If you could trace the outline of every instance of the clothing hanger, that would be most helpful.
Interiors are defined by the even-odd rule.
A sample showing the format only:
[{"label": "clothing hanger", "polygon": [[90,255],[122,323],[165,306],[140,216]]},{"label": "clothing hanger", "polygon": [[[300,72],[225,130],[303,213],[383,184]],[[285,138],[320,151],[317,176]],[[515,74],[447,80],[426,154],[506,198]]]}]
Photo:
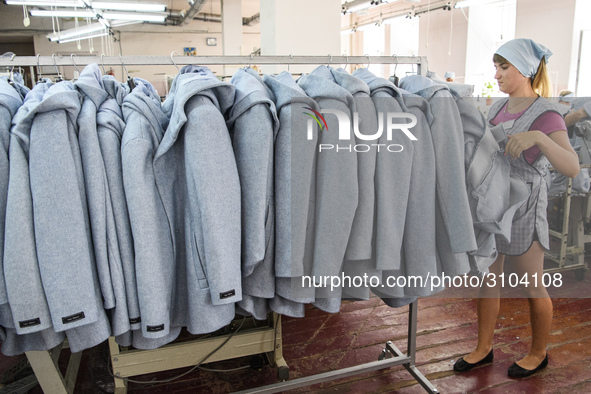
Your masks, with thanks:
[{"label": "clothing hanger", "polygon": [[73,58],[73,57],[77,55],[74,54],[71,54],[70,58],[71,58],[72,63],[78,72],[79,74],[80,72],[80,71],[77,66]]},{"label": "clothing hanger", "polygon": [[173,54],[175,53],[179,56],[181,55],[176,51],[172,51],[170,55],[171,60],[173,64],[177,69],[177,76],[180,72],[180,69],[176,63],[173,58]]},{"label": "clothing hanger", "polygon": [[104,66],[104,62],[103,60],[104,54],[101,54],[101,64],[103,71],[103,75],[106,75],[107,74]]},{"label": "clothing hanger", "polygon": [[367,57],[368,61],[368,63],[366,67],[366,69],[368,69],[370,65],[370,56],[367,54],[364,56]]},{"label": "clothing hanger", "polygon": [[52,54],[52,59],[54,63],[54,65],[56,69],[57,76],[56,81],[56,83],[59,82],[63,81],[62,77],[59,71],[58,67],[56,63],[55,56],[55,54]]},{"label": "clothing hanger", "polygon": [[38,83],[42,83],[43,81],[40,67],[39,60],[40,54],[37,54],[37,63],[38,79]]},{"label": "clothing hanger", "polygon": [[[13,65],[9,73],[9,75],[7,81],[10,85],[14,87],[14,79],[13,75],[14,69],[15,66]],[[16,55],[14,52],[10,59],[10,61],[14,61],[13,60]]]},{"label": "clothing hanger", "polygon": [[135,86],[136,86],[134,81],[133,78],[131,78],[125,65],[122,59],[122,57],[120,53],[119,56],[121,63],[124,69],[127,76],[127,83],[130,89],[130,92],[134,90]]},{"label": "clothing hanger", "polygon": [[330,64],[332,63],[332,55],[328,54],[330,55],[328,55],[329,59],[327,66],[327,68],[330,68]]},{"label": "clothing hanger", "polygon": [[399,87],[399,77],[396,75],[398,63],[398,56],[395,54],[392,56],[395,57],[395,68],[393,76],[393,82],[396,87]]},{"label": "clothing hanger", "polygon": [[349,62],[348,59],[348,55],[346,54],[341,55],[344,57],[345,57],[345,65],[344,69],[346,70]]},{"label": "clothing hanger", "polygon": [[[288,62],[287,65],[287,69],[288,73],[290,73],[291,75],[290,68],[290,62]],[[293,55],[291,54],[289,56],[291,61],[292,58],[293,60]]]}]

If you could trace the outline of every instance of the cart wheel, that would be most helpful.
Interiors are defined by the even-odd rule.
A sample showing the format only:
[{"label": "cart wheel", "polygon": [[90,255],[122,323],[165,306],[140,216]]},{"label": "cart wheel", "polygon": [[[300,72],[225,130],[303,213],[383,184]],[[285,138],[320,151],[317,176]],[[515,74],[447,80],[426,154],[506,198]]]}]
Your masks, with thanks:
[{"label": "cart wheel", "polygon": [[378,361],[381,361],[385,359],[393,357],[392,356],[392,355],[387,349],[383,349],[379,356],[378,357]]},{"label": "cart wheel", "polygon": [[575,278],[579,281],[583,281],[585,277],[585,274],[587,270],[586,268],[580,268],[582,269],[577,269],[574,271],[575,275]]},{"label": "cart wheel", "polygon": [[277,375],[279,380],[281,381],[285,381],[289,379],[289,367],[285,366],[282,366],[277,369]]}]

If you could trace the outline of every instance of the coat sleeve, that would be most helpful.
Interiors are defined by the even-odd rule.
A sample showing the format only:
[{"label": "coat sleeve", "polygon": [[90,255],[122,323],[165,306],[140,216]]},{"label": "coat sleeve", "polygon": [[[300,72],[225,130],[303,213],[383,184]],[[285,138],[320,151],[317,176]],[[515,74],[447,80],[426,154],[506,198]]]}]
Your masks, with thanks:
[{"label": "coat sleeve", "polygon": [[7,199],[4,252],[4,274],[9,302],[12,310],[16,332],[20,335],[40,331],[52,327],[50,314],[40,275],[35,242],[35,233],[33,221],[33,204],[30,186],[28,160],[26,150],[19,139],[12,134],[9,150],[10,161],[9,166],[9,183]]},{"label": "coat sleeve", "polygon": [[[139,304],[140,308],[142,333],[147,338],[157,338],[167,335],[170,330],[170,324],[174,277],[174,256],[168,221],[161,198],[156,186],[153,167],[153,160],[154,152],[150,141],[138,138],[130,140],[122,146],[122,163],[123,181],[133,237],[135,254],[135,264]],[[140,122],[137,127],[143,127]]]},{"label": "coat sleeve", "polygon": [[35,238],[40,271],[55,330],[60,331],[85,325],[97,321],[98,313],[93,274],[94,265],[87,219],[87,214],[83,182],[80,178],[81,166],[77,142],[72,139],[74,133],[65,111],[57,110],[52,112],[41,113],[36,116],[31,129],[31,137],[29,167],[34,216]]},{"label": "coat sleeve", "polygon": [[185,128],[185,156],[187,179],[190,194],[195,196],[190,203],[191,227],[194,232],[197,249],[198,261],[194,261],[196,272],[204,271],[209,286],[212,303],[218,305],[239,302],[242,296],[241,281],[241,206],[240,184],[236,163],[228,131],[223,117],[217,108],[210,104],[199,105],[189,114],[187,124],[196,126]]}]

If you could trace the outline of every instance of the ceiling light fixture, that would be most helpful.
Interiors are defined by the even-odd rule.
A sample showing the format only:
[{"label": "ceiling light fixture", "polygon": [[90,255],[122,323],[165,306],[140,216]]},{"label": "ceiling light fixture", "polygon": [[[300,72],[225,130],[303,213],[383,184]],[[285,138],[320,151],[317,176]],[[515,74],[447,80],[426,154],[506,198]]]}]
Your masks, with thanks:
[{"label": "ceiling light fixture", "polygon": [[84,5],[83,1],[73,0],[60,0],[56,1],[48,0],[5,0],[5,4],[10,5],[21,5],[34,6],[49,7],[53,6],[58,7],[83,7]]},{"label": "ceiling light fixture", "polygon": [[[124,12],[115,13],[111,12],[104,12],[101,17],[107,19],[140,21],[159,22],[164,22],[167,15],[166,13],[146,13]],[[45,10],[31,10],[30,12],[32,16],[50,17],[81,18],[94,18],[96,19],[101,15],[94,12],[85,10],[51,10],[53,11]]]},{"label": "ceiling light fixture", "polygon": [[61,44],[65,43],[77,41],[86,39],[95,38],[106,36],[110,34],[109,32],[103,32],[101,33],[84,36],[80,36],[66,39],[62,39],[57,42]]},{"label": "ceiling light fixture", "polygon": [[158,12],[162,12],[166,11],[167,6],[163,4],[151,3],[144,3],[122,2],[92,2],[92,7],[96,9],[127,11],[137,11]]},{"label": "ceiling light fixture", "polygon": [[454,8],[463,8],[473,6],[483,5],[499,1],[497,0],[463,0],[465,1],[460,1],[455,4]]},{"label": "ceiling light fixture", "polygon": [[130,11],[165,12],[167,7],[165,4],[151,3],[127,2],[111,2],[103,1],[91,2],[87,0],[5,0],[6,5],[21,5],[47,7],[55,6],[56,7],[77,7],[107,10]]}]

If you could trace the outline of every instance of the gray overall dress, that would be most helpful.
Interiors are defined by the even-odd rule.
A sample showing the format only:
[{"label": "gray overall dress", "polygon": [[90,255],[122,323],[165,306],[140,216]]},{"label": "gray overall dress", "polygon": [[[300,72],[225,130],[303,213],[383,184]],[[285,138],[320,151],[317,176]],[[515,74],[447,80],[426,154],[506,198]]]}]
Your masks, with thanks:
[{"label": "gray overall dress", "polygon": [[[526,161],[522,153],[517,159],[510,159],[511,173],[519,175],[526,183],[530,192],[530,197],[516,212],[512,222],[511,239],[507,240],[500,236],[496,236],[497,249],[500,254],[516,256],[521,255],[528,251],[534,240],[538,240],[541,245],[547,250],[549,249],[549,235],[546,208],[548,202],[547,197],[549,173],[548,168],[550,164],[546,157],[542,154],[531,164]],[[553,104],[540,96],[519,118],[511,122],[500,123],[496,128],[501,126],[506,135],[513,135],[520,132],[528,131],[538,117],[549,111],[558,112]],[[497,116],[509,99],[505,99],[495,102],[489,112],[489,122]],[[491,128],[495,126],[491,123]]]}]

